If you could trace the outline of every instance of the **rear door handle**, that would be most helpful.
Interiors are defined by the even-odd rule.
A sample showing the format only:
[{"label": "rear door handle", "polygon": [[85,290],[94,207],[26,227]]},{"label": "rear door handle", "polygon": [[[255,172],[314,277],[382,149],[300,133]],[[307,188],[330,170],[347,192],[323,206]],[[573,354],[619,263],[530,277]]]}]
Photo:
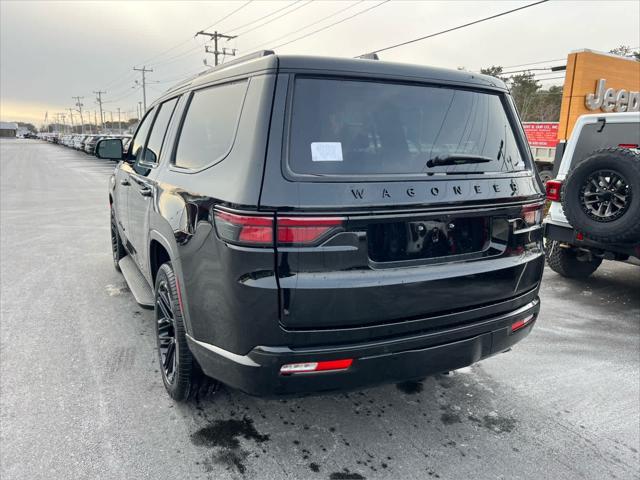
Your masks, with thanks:
[{"label": "rear door handle", "polygon": [[143,187],[139,189],[140,194],[144,197],[148,197],[152,196],[152,189],[148,187]]},{"label": "rear door handle", "polygon": [[126,186],[130,186],[130,184],[128,180],[126,179],[122,179],[120,182],[121,185]]}]

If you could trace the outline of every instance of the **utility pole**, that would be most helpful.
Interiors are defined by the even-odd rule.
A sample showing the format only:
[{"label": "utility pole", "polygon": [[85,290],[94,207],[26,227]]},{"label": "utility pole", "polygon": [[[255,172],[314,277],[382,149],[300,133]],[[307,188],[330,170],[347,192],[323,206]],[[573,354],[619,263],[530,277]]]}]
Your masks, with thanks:
[{"label": "utility pole", "polygon": [[110,130],[112,133],[114,123],[113,122],[113,113],[112,111],[108,112],[110,113]]},{"label": "utility pole", "polygon": [[97,113],[95,109],[94,112],[94,122],[96,130],[96,133],[99,133],[99,131],[97,119]]},{"label": "utility pole", "polygon": [[223,48],[222,52],[218,48],[218,40],[222,38],[229,40],[237,37],[218,33],[216,30],[212,33],[200,31],[195,34],[195,36],[201,35],[206,36],[214,40],[214,50],[209,50],[206,46],[205,49],[206,52],[214,54],[214,64],[216,67],[219,63],[219,54],[230,55],[235,55],[235,49],[229,51]]},{"label": "utility pole", "polygon": [[[142,108],[143,107],[142,102],[138,102],[138,105],[137,105],[139,113],[138,114],[138,118],[140,122],[144,113],[144,112]],[[146,107],[145,110],[146,112]]]},{"label": "utility pole", "polygon": [[58,114],[62,121],[62,133],[65,134],[67,133],[66,123],[65,116],[66,118],[66,114],[64,113],[60,113]]},{"label": "utility pole", "polygon": [[108,93],[105,91],[94,91],[94,92],[97,96],[96,100],[99,105],[101,124],[102,129],[104,130],[104,120],[102,103],[103,103],[101,95]]},{"label": "utility pole", "polygon": [[75,96],[76,97],[71,97],[77,100],[76,105],[78,109],[80,115],[81,127],[81,133],[85,134],[84,133],[84,122],[82,112],[82,108],[83,104],[79,101],[85,97]]},{"label": "utility pole", "polygon": [[121,122],[120,107],[117,108],[118,112],[118,128],[120,135],[122,132]]},{"label": "utility pole", "polygon": [[153,72],[153,69],[147,69],[144,65],[141,69],[139,68],[133,68],[134,71],[140,71],[142,74],[142,83],[143,97],[143,101],[144,111],[146,111],[146,73],[149,72]]},{"label": "utility pole", "polygon": [[68,108],[69,112],[71,128],[71,133],[74,133],[74,129],[73,112],[73,108]]}]

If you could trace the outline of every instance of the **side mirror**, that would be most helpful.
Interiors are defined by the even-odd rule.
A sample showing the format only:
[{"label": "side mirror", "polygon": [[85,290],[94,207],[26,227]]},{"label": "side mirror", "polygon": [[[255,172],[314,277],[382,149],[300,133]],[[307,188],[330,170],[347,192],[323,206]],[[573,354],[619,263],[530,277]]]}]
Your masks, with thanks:
[{"label": "side mirror", "polygon": [[96,145],[95,152],[97,157],[102,159],[117,160],[123,160],[123,151],[122,140],[118,138],[115,139],[105,139],[99,140]]}]

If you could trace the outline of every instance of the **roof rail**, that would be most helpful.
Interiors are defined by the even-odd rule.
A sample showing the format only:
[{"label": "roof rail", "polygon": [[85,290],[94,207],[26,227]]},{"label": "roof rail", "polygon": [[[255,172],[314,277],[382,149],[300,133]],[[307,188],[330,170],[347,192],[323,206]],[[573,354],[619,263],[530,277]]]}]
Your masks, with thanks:
[{"label": "roof rail", "polygon": [[261,50],[240,57],[234,60],[208,69],[191,76],[171,87],[165,92],[165,94],[190,84],[194,80],[202,76],[215,71],[219,71],[231,66],[246,62],[247,61],[276,54],[271,50]]},{"label": "roof rail", "polygon": [[268,56],[276,54],[271,50],[260,50],[237,58],[229,62],[224,63],[214,67],[211,71],[216,71],[251,60]]}]

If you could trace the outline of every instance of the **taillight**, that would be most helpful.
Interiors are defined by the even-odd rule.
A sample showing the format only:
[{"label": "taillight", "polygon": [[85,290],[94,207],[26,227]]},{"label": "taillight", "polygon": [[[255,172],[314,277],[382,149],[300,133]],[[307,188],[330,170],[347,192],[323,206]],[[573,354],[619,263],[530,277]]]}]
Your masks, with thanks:
[{"label": "taillight", "polygon": [[542,222],[542,218],[544,203],[536,203],[536,204],[523,205],[521,212],[521,216],[527,226],[531,226],[538,225]]},{"label": "taillight", "polygon": [[639,148],[639,144],[635,143],[637,144],[619,144],[618,146],[622,148],[631,149],[637,149]]},{"label": "taillight", "polygon": [[545,186],[546,188],[546,196],[547,200],[554,201],[560,201],[561,197],[562,181],[558,180],[548,180]]},{"label": "taillight", "polygon": [[340,217],[278,217],[277,222],[277,240],[279,245],[291,246],[300,245],[310,245],[315,243],[324,237],[328,237],[329,233],[334,233],[341,228],[344,222],[344,218]]},{"label": "taillight", "polygon": [[511,329],[512,333],[521,329],[528,325],[534,318],[534,315],[530,315],[526,317],[513,323],[512,322]]},{"label": "taillight", "polygon": [[255,216],[234,214],[215,209],[214,214],[216,231],[222,239],[231,243],[245,245],[268,246],[273,245],[273,217],[267,216]]},{"label": "taillight", "polygon": [[323,371],[334,371],[345,370],[349,368],[353,362],[353,359],[342,359],[338,360],[334,360],[316,362],[294,363],[282,365],[280,372],[283,375],[289,375],[297,373],[307,373]]},{"label": "taillight", "polygon": [[[215,225],[218,235],[224,240],[231,243],[250,246],[274,246],[274,218],[270,216],[258,216],[238,214],[215,209],[214,213]],[[277,217],[277,232],[275,239],[278,245],[287,246],[307,246],[312,245],[338,231],[342,228],[345,219],[341,217]]]}]

